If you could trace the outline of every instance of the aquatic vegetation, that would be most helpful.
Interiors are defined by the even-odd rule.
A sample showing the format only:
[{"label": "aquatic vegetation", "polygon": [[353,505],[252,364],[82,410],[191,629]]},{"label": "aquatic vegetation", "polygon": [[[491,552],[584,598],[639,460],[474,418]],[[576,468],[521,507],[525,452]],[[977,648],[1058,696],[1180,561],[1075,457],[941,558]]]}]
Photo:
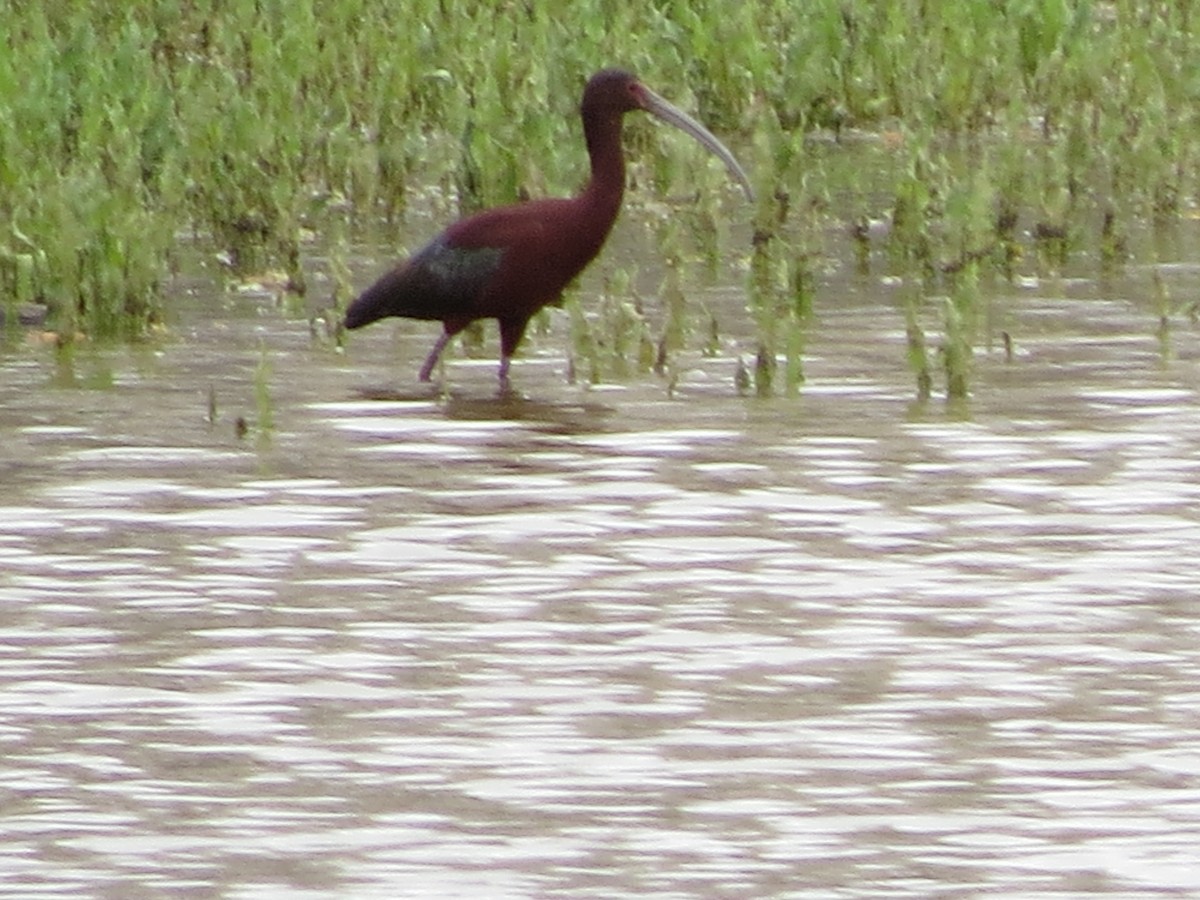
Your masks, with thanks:
[{"label": "aquatic vegetation", "polygon": [[[950,296],[944,316],[919,316],[921,330],[937,328],[956,370],[946,390],[970,393],[969,350],[981,336],[973,304],[1024,266],[1055,269],[1081,257],[1111,268],[1129,260],[1133,226],[1187,215],[1200,198],[1200,49],[1191,5],[1053,0],[959,4],[836,0],[641,4],[583,0],[566,16],[547,0],[498,9],[440,2],[230,0],[184,4],[23,4],[0,0],[6,31],[0,61],[0,286],[4,308],[43,304],[57,333],[137,338],[170,314],[170,279],[179,235],[197,235],[240,276],[282,267],[293,292],[305,291],[310,234],[336,236],[335,308],[346,300],[345,249],[381,220],[395,227],[414,206],[451,214],[527,196],[570,193],[586,173],[574,113],[579,85],[602,64],[632,68],[737,146],[749,148],[760,196],[751,248],[737,248],[744,228],[717,171],[690,147],[635,121],[627,131],[633,157],[631,198],[674,198],[658,234],[670,265],[658,292],[665,332],[646,335],[661,310],[627,318],[633,336],[604,339],[628,355],[623,371],[641,370],[647,341],[670,359],[695,343],[711,353],[709,313],[686,299],[695,280],[713,278],[734,251],[748,261],[747,305],[766,356],[786,361],[785,390],[800,386],[806,322],[824,304],[819,275],[826,255],[849,253],[868,266],[867,243],[846,226],[886,212],[889,276],[925,284],[910,296]],[[867,134],[879,140],[875,167],[837,167],[838,146],[813,140]],[[930,367],[923,349],[913,364],[919,391]],[[638,302],[611,295],[606,316],[619,323],[622,304]]]},{"label": "aquatic vegetation", "polygon": [[170,120],[161,94],[152,86],[147,57],[141,54],[143,35],[135,21],[114,22],[99,35],[83,20],[55,16],[56,10],[15,5],[2,13],[9,27],[8,52],[0,55],[0,272],[0,291],[21,301],[48,304],[59,334],[71,338],[79,328],[96,333],[134,336],[157,319],[180,197],[179,173],[163,155]]},{"label": "aquatic vegetation", "polygon": [[576,293],[565,304],[569,309],[572,355],[578,378],[580,365],[584,367],[585,380],[593,384],[626,379],[636,372],[649,372],[660,354],[651,338],[648,324],[633,286],[635,272],[621,268],[606,278],[598,303],[592,311],[584,307]]},{"label": "aquatic vegetation", "polygon": [[254,370],[253,381],[257,425],[260,443],[264,446],[269,445],[275,428],[274,407],[271,391],[272,366],[269,354],[265,343],[260,346],[259,358]]}]

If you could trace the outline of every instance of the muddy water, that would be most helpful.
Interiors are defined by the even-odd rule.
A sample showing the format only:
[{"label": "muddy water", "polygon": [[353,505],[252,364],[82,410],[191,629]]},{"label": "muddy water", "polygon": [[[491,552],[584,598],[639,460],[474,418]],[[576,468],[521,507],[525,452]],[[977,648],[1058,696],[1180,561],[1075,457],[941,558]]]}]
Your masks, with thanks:
[{"label": "muddy water", "polygon": [[[565,383],[562,334],[531,343],[513,372],[522,397],[494,398],[494,361],[450,360],[448,396],[427,395],[409,381],[432,337],[428,325],[383,326],[355,336],[345,357],[312,343],[307,328],[254,296],[199,300],[181,314],[173,339],[148,348],[84,349],[68,364],[40,346],[10,346],[0,358],[0,886],[4,897],[935,897],[1194,896],[1200,881],[1200,418],[1197,331],[1181,317],[1164,354],[1139,270],[1114,283],[1031,281],[992,302],[1017,352],[981,349],[969,407],[914,406],[899,316],[886,289],[870,279],[827,290],[810,338],[802,396],[764,401],[736,396],[731,355],[684,358],[673,397],[653,375],[593,391]],[[1200,287],[1194,267],[1167,270],[1177,296]],[[740,298],[728,291],[707,298],[736,321]]]}]

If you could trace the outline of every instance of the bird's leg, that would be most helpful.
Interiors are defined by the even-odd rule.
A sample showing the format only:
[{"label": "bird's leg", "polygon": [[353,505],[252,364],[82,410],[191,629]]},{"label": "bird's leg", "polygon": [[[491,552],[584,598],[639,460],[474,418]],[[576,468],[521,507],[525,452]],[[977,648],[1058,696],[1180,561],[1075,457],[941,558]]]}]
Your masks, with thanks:
[{"label": "bird's leg", "polygon": [[507,355],[502,355],[499,370],[499,390],[500,394],[508,394],[512,391],[508,373],[511,361],[511,357]]},{"label": "bird's leg", "polygon": [[432,372],[438,361],[445,347],[448,343],[452,336],[450,332],[444,331],[439,337],[426,359],[419,372],[419,381],[428,383],[431,379]]},{"label": "bird's leg", "polygon": [[512,357],[522,337],[528,321],[528,317],[502,319],[499,322],[501,334],[501,361],[499,371],[499,386],[501,394],[508,394],[511,389],[508,375]]}]

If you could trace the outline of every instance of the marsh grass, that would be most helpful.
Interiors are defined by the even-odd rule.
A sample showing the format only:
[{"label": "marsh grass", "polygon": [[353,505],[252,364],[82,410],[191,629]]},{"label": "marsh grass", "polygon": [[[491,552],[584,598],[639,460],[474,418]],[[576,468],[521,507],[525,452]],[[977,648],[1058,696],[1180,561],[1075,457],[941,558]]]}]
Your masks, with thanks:
[{"label": "marsh grass", "polygon": [[273,437],[275,428],[274,406],[271,387],[272,367],[269,351],[264,342],[259,349],[259,357],[254,370],[253,381],[256,416],[255,423],[257,427],[258,440],[261,448],[269,447]]},{"label": "marsh grass", "polygon": [[[1078,257],[1117,267],[1129,259],[1129,236],[1139,222],[1167,225],[1197,204],[1200,45],[1191,4],[1047,0],[964,4],[855,0],[647,3],[580,0],[567,16],[548,0],[503,5],[381,0],[232,0],[183,4],[27,3],[0,0],[6,31],[0,56],[0,287],[5,307],[45,303],[60,335],[145,336],[170,312],[168,289],[178,235],[197,232],[241,276],[279,267],[293,292],[304,292],[308,234],[335,235],[334,309],[348,297],[345,250],[363,227],[385,220],[395,234],[413,204],[440,204],[453,214],[519,198],[571,192],[587,170],[574,109],[585,76],[602,65],[624,64],[745,151],[759,188],[760,208],[750,213],[733,204],[721,171],[694,148],[637,119],[630,122],[632,205],[651,197],[678,197],[673,230],[659,229],[668,273],[647,310],[611,285],[590,338],[572,313],[579,346],[591,341],[597,378],[642,370],[647,341],[666,367],[688,345],[712,345],[707,311],[688,301],[690,284],[713,277],[732,256],[748,262],[747,304],[762,352],[753,370],[760,394],[800,388],[806,328],[826,303],[820,278],[832,234],[848,241],[846,224],[881,215],[891,220],[887,273],[908,285],[902,310],[918,392],[929,390],[932,345],[944,356],[948,396],[969,394],[971,353],[980,336],[978,304],[991,288],[1026,267],[1060,268]],[[854,133],[880,136],[874,167],[837,167],[838,145],[813,141]],[[755,239],[750,248],[733,244],[729,223],[752,218]],[[950,297],[940,316],[921,298]],[[857,264],[870,266],[860,237]]]}]

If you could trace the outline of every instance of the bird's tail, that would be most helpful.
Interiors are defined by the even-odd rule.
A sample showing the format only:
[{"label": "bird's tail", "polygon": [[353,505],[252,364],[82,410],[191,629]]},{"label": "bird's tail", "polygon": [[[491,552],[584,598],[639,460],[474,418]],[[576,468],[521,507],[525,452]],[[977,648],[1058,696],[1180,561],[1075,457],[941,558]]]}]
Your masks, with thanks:
[{"label": "bird's tail", "polygon": [[390,291],[381,289],[380,283],[376,283],[361,294],[351,303],[346,312],[344,322],[346,329],[355,329],[369,324],[389,315],[389,302],[391,298]]},{"label": "bird's tail", "polygon": [[439,320],[445,317],[453,300],[437,290],[437,280],[420,261],[419,257],[401,264],[381,277],[350,304],[345,316],[345,328],[355,329],[389,316],[397,316],[419,319]]}]

